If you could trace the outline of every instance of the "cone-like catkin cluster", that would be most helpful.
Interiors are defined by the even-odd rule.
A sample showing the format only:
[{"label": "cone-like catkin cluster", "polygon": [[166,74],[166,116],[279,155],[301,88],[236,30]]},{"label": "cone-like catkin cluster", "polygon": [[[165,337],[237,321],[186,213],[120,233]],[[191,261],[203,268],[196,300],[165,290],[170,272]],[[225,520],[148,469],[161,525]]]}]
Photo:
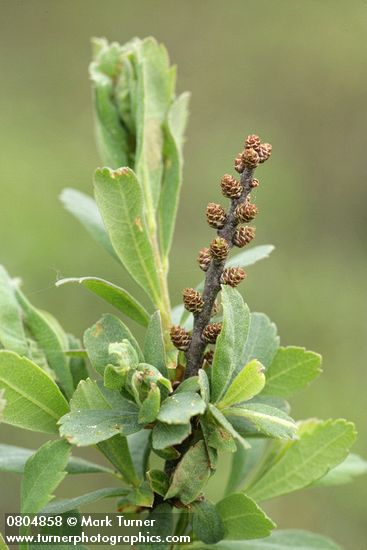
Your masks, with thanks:
[{"label": "cone-like catkin cluster", "polygon": [[199,292],[192,288],[186,288],[183,292],[183,300],[185,308],[189,311],[193,313],[198,313],[203,309],[204,302]]},{"label": "cone-like catkin cluster", "polygon": [[186,330],[179,326],[172,326],[170,332],[170,337],[173,344],[176,348],[180,350],[185,351],[188,349],[191,339],[190,335]]},{"label": "cone-like catkin cluster", "polygon": [[250,192],[259,186],[259,180],[253,177],[255,168],[264,162],[270,157],[272,149],[271,144],[261,143],[259,136],[252,134],[247,137],[244,144],[244,148],[237,156],[235,160],[235,169],[240,175],[240,181],[228,173],[223,176],[220,183],[222,194],[230,200],[231,204],[227,211],[219,204],[211,202],[207,205],[206,216],[209,226],[217,230],[217,234],[208,247],[199,250],[198,260],[199,266],[206,273],[203,295],[191,287],[183,290],[183,300],[186,309],[194,314],[194,323],[192,334],[180,327],[171,327],[171,340],[177,348],[186,352],[186,377],[196,374],[204,360],[206,365],[210,365],[212,361],[213,351],[205,353],[206,344],[215,344],[222,327],[222,323],[210,323],[210,318],[216,314],[215,300],[222,284],[237,287],[246,277],[246,272],[240,267],[225,267],[225,262],[230,250],[234,246],[241,248],[249,243],[255,237],[255,227],[239,225],[251,222],[258,215],[258,208],[250,200]]}]

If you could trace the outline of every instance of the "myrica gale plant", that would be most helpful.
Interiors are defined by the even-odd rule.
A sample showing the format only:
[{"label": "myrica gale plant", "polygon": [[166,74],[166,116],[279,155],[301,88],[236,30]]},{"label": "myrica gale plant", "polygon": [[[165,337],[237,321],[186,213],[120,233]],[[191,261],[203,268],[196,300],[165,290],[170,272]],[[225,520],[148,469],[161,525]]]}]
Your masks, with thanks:
[{"label": "myrica gale plant", "polygon": [[[192,549],[216,548],[220,550],[267,549],[341,550],[338,545],[323,537],[301,531],[275,530],[275,524],[260,507],[261,502],[308,487],[342,484],[367,470],[363,459],[348,452],[356,437],[354,425],[346,420],[292,420],[287,399],[319,376],[321,356],[298,346],[280,347],[276,327],[265,314],[250,312],[237,287],[246,277],[246,267],[270,255],[271,245],[248,247],[256,233],[252,225],[258,213],[253,197],[259,183],[254,171],[271,156],[271,146],[250,134],[233,164],[239,179],[228,173],[219,180],[226,204],[208,203],[206,221],[213,230],[213,240],[199,251],[198,263],[205,276],[197,286],[183,289],[183,304],[171,308],[168,284],[169,257],[182,178],[182,152],[189,97],[187,93],[175,96],[176,69],[170,65],[166,50],[153,39],[135,39],[123,46],[101,39],[93,41],[94,53],[90,68],[97,139],[104,166],[94,172],[94,198],[68,188],[60,196],[65,207],[126,271],[147,295],[151,306],[147,308],[122,287],[93,276],[58,280],[57,287],[76,282],[117,308],[116,315],[106,314],[84,333],[82,341],[65,331],[52,314],[38,310],[23,293],[18,279],[12,279],[3,267],[0,272],[0,406],[2,421],[20,428],[51,434],[53,438],[36,451],[2,444],[0,448],[0,470],[22,474],[21,513],[69,513],[108,496],[118,500],[111,509],[160,517],[158,531],[161,536],[189,534]],[[66,475],[102,473],[119,484],[64,500],[53,500],[53,493]],[[205,497],[206,483],[216,473],[218,454],[230,453],[231,466],[223,498],[214,504]],[[104,467],[72,456],[73,446],[95,446],[110,463]],[[123,321],[126,317],[145,328],[145,341],[139,342]],[[173,549],[178,545],[161,543],[159,549]]]}]

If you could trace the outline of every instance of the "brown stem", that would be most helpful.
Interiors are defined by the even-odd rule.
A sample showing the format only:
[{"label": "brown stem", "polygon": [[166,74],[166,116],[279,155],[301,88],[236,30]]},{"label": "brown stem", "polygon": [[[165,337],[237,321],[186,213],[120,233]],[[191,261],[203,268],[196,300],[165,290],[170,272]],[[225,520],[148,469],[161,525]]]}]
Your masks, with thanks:
[{"label": "brown stem", "polygon": [[[194,314],[194,323],[190,345],[186,353],[186,358],[187,362],[185,374],[185,378],[196,375],[202,364],[204,351],[207,344],[202,337],[203,330],[210,321],[214,304],[217,296],[221,288],[220,280],[225,266],[225,260],[220,261],[212,260],[206,273],[203,295],[204,305],[200,313]],[[218,236],[224,238],[228,243],[231,249],[233,245],[233,239],[237,224],[235,212],[237,206],[245,201],[251,190],[251,182],[254,172],[254,168],[246,167],[241,176],[241,182],[243,189],[240,197],[236,199],[232,199],[230,208],[227,214],[225,223],[223,228],[217,231]]]}]

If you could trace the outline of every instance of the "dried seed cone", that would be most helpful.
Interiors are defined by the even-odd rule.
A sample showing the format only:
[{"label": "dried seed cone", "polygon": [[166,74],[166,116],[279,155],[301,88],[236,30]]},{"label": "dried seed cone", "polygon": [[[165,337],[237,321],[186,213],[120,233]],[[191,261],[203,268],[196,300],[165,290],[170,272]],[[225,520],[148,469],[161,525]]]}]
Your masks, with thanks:
[{"label": "dried seed cone", "polygon": [[252,148],[256,150],[254,151],[258,151],[260,147],[261,143],[260,137],[257,135],[254,134],[247,136],[245,143],[245,148]]},{"label": "dried seed cone", "polygon": [[229,250],[229,246],[228,242],[224,239],[220,237],[216,237],[212,242],[210,246],[210,251],[211,257],[215,260],[223,260],[227,257]]},{"label": "dried seed cone", "polygon": [[222,323],[211,323],[213,324],[208,324],[205,328],[203,332],[203,339],[208,343],[212,343],[213,345],[216,341],[221,331],[222,327]]},{"label": "dried seed cone", "polygon": [[245,246],[247,244],[254,238],[255,234],[255,229],[256,228],[247,226],[248,227],[241,227],[236,230],[233,240],[233,244],[240,248]]},{"label": "dried seed cone", "polygon": [[247,166],[251,168],[256,168],[260,162],[260,157],[258,152],[253,148],[247,148],[249,149],[245,149],[242,155],[242,160],[245,166]]},{"label": "dried seed cone", "polygon": [[199,266],[203,271],[207,271],[208,268],[212,259],[210,253],[210,249],[205,247],[205,248],[200,249],[199,254],[197,260],[199,264]]},{"label": "dried seed cone", "polygon": [[261,145],[258,152],[259,156],[259,161],[260,163],[264,163],[271,155],[272,151],[272,145],[268,143],[263,143],[265,144],[261,144]]},{"label": "dried seed cone", "polygon": [[258,213],[258,209],[255,205],[247,201],[243,203],[239,205],[238,205],[235,212],[237,221],[241,223],[246,223],[252,221]]},{"label": "dried seed cone", "polygon": [[220,229],[224,226],[226,218],[225,210],[221,205],[214,203],[209,203],[207,207],[206,212],[207,221],[210,226],[214,228]]},{"label": "dried seed cone", "polygon": [[183,300],[185,308],[189,311],[193,313],[198,313],[203,309],[204,302],[199,292],[192,288],[186,288],[183,292]]},{"label": "dried seed cone", "polygon": [[221,187],[223,195],[229,198],[237,198],[241,195],[243,188],[240,182],[232,176],[226,173],[221,180]]},{"label": "dried seed cone", "polygon": [[242,173],[244,171],[245,167],[242,156],[242,152],[235,157],[234,164],[235,169],[238,173]]},{"label": "dried seed cone", "polygon": [[228,285],[234,288],[235,287],[239,285],[241,281],[245,279],[247,275],[245,271],[245,270],[240,267],[235,267],[231,268],[228,268],[224,269],[221,279],[221,283],[224,284]]},{"label": "dried seed cone", "polygon": [[186,330],[179,326],[172,326],[170,332],[170,337],[173,344],[176,348],[183,351],[187,350],[190,344],[191,340],[191,336]]}]

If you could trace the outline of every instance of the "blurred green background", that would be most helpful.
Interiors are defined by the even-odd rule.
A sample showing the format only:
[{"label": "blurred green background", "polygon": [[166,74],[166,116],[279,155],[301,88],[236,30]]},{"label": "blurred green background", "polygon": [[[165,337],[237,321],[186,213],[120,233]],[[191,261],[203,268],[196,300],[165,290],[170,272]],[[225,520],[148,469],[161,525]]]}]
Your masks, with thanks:
[{"label": "blurred green background", "polygon": [[[201,277],[195,261],[198,248],[205,245],[212,234],[205,224],[204,210],[207,202],[221,200],[218,185],[221,174],[232,170],[232,159],[241,148],[244,135],[255,132],[273,144],[273,159],[257,171],[261,182],[256,199],[259,210],[256,244],[273,243],[277,247],[271,258],[251,268],[243,292],[252,310],[264,311],[277,323],[283,344],[303,345],[324,355],[324,373],[320,380],[292,401],[294,416],[346,417],[358,423],[359,441],[354,450],[367,456],[366,399],[366,293],[366,168],[365,157],[367,62],[366,50],[367,8],[366,0],[213,0],[209,1],[93,0],[1,0],[0,175],[0,258],[13,276],[22,276],[26,292],[35,304],[56,314],[66,329],[79,335],[108,308],[80,287],[53,287],[57,276],[99,275],[134,290],[115,262],[97,246],[60,205],[57,197],[64,186],[73,186],[90,193],[93,169],[100,163],[95,149],[87,67],[90,57],[90,36],[103,36],[123,43],[133,36],[153,35],[168,46],[172,62],[179,66],[178,91],[191,90],[192,98],[185,156],[184,186],[171,262],[171,286],[174,303],[180,300],[181,287],[194,285]],[[366,550],[366,514],[367,478],[351,486],[307,491],[273,501],[265,507],[281,527],[307,528],[333,537],[349,550]],[[18,510],[19,477],[0,475],[0,507],[3,512]],[[1,442],[34,447],[45,439],[39,435],[0,426]],[[102,486],[103,478],[84,476],[65,481],[58,494],[72,495]],[[222,482],[211,488],[213,496],[220,495]]]}]

